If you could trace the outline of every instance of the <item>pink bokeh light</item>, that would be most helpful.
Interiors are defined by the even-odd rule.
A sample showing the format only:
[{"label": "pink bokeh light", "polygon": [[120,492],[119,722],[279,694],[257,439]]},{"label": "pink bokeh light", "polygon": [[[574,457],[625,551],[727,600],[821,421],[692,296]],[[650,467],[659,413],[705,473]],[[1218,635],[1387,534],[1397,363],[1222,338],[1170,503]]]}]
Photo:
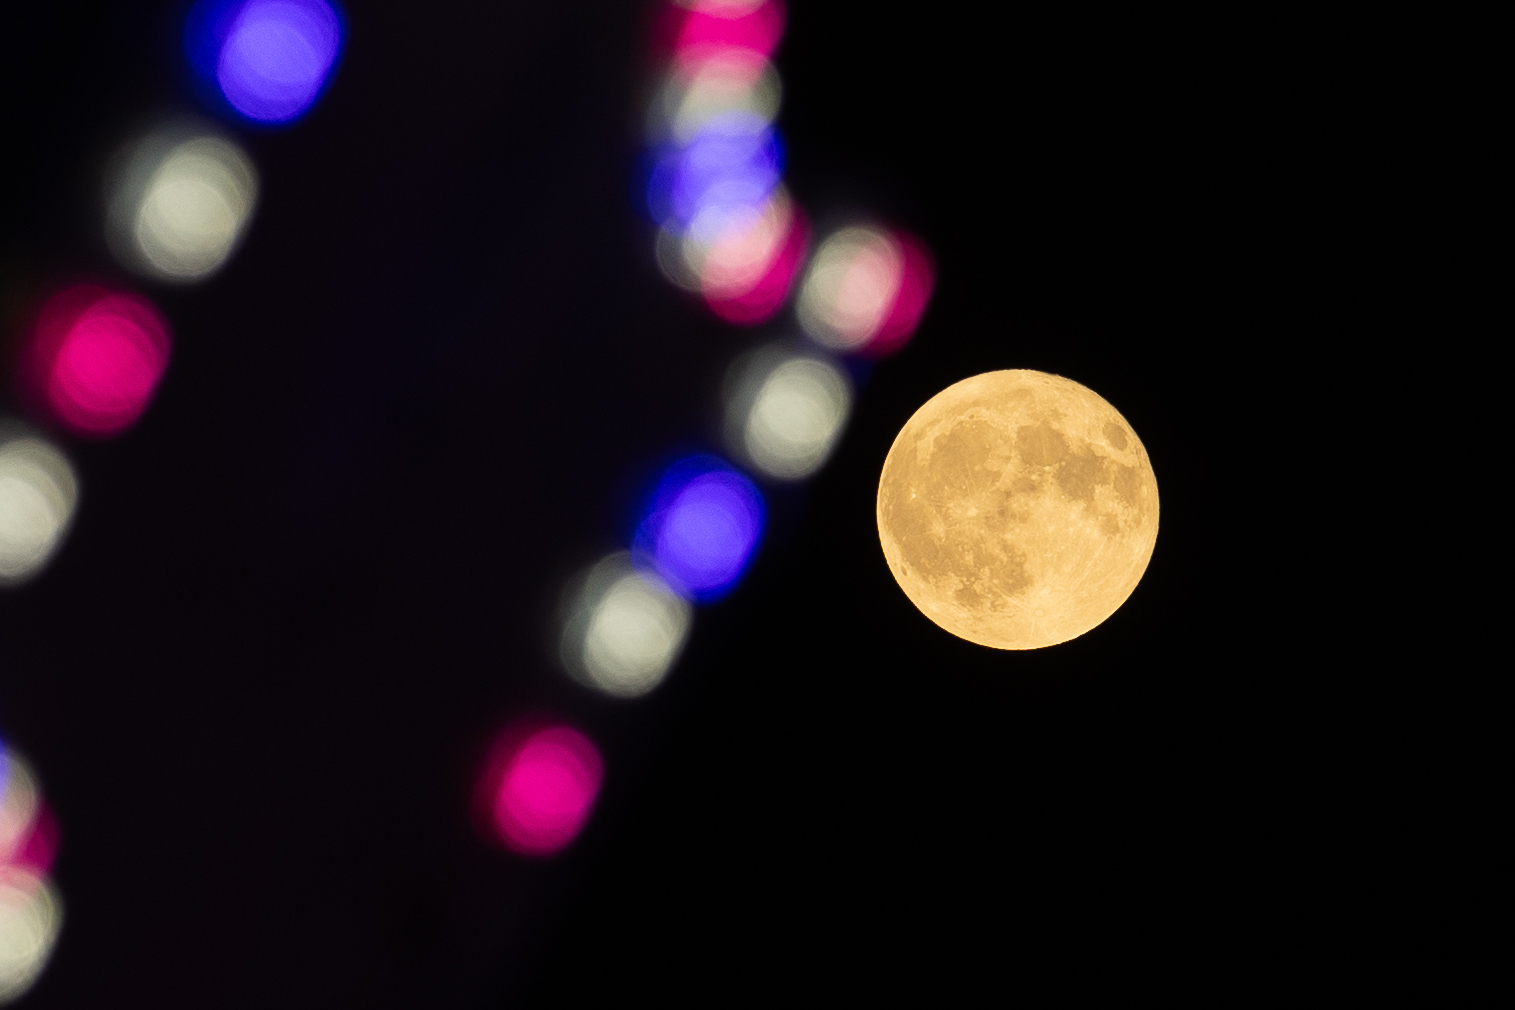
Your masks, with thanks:
[{"label": "pink bokeh light", "polygon": [[903,347],[914,334],[934,287],[935,269],[929,249],[918,239],[906,233],[894,232],[893,237],[901,249],[903,264],[899,287],[892,304],[877,333],[861,350],[863,354],[872,357],[881,357],[894,353]]},{"label": "pink bokeh light", "polygon": [[508,848],[525,856],[547,856],[562,850],[580,833],[592,809],[602,781],[603,762],[593,742],[577,730],[562,724],[517,724],[506,731],[497,745],[484,780],[488,817],[493,831]]},{"label": "pink bokeh light", "polygon": [[149,404],[168,364],[171,346],[167,324],[150,301],[135,295],[82,284],[60,292],[43,307],[29,345],[26,366],[20,371],[25,396],[51,418],[77,435],[106,438],[121,433],[137,421]]},{"label": "pink bokeh light", "polygon": [[765,57],[772,55],[783,34],[786,17],[785,8],[781,0],[769,0],[755,9],[735,17],[723,16],[715,10],[697,8],[680,12],[682,17],[675,34],[674,50],[681,63],[697,62],[709,58],[712,53],[728,49],[746,49]]},{"label": "pink bokeh light", "polygon": [[728,322],[740,325],[754,325],[770,319],[783,307],[808,253],[810,232],[808,222],[797,205],[793,210],[787,233],[766,269],[751,287],[739,294],[705,290],[706,302],[713,313]]},{"label": "pink bokeh light", "polygon": [[6,865],[22,869],[35,876],[43,876],[50,870],[57,851],[60,833],[56,818],[45,803],[41,803],[35,816],[25,835],[6,860]]}]

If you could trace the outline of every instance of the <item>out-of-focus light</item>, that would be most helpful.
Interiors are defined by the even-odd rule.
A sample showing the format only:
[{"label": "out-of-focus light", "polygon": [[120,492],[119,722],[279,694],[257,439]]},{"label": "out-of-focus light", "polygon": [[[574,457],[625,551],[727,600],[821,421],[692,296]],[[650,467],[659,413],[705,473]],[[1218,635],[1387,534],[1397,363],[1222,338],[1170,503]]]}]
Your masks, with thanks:
[{"label": "out-of-focus light", "polygon": [[662,681],[680,654],[692,621],[691,607],[655,573],[635,568],[628,553],[622,552],[606,558],[590,569],[572,596],[563,629],[561,653],[565,668],[580,682],[615,697],[634,697],[648,693]]},{"label": "out-of-focus light", "polygon": [[802,328],[820,344],[838,350],[862,350],[872,355],[888,354],[903,345],[914,331],[931,292],[932,274],[929,256],[919,241],[910,236],[869,227],[847,227],[827,237],[816,250],[800,288],[796,308]]},{"label": "out-of-focus light", "polygon": [[167,324],[150,302],[138,296],[91,286],[79,286],[63,290],[44,306],[31,340],[22,373],[23,392],[63,426],[80,435],[102,438],[118,434],[133,424],[147,408],[171,356]]},{"label": "out-of-focus light", "polygon": [[520,724],[508,728],[498,741],[483,780],[484,799],[491,828],[506,846],[523,855],[546,856],[561,850],[578,835],[589,816],[601,784],[604,764],[594,744],[578,730],[561,724],[547,725]]},{"label": "out-of-focus light", "polygon": [[765,475],[780,480],[798,480],[812,475],[824,464],[843,430],[851,406],[851,385],[844,371],[820,355],[797,354],[772,345],[748,354],[733,365],[726,387],[726,436],[729,449]]},{"label": "out-of-focus light", "polygon": [[785,22],[785,9],[780,0],[752,3],[747,0],[717,0],[710,2],[685,4],[689,9],[677,31],[675,45],[676,54],[681,61],[697,61],[720,49],[741,48],[766,56],[773,52],[782,36]]},{"label": "out-of-focus light", "polygon": [[127,267],[165,280],[194,281],[212,274],[226,261],[242,236],[257,199],[256,173],[246,154],[232,141],[209,134],[185,136],[168,133],[143,140],[133,151],[117,181],[108,219],[108,233],[113,250]]},{"label": "out-of-focus light", "polygon": [[0,750],[0,762],[4,767],[4,786],[0,793],[0,865],[10,865],[17,856],[25,850],[38,820],[41,806],[35,779],[26,763],[9,750]]},{"label": "out-of-focus light", "polygon": [[231,108],[251,121],[271,124],[288,122],[304,114],[314,103],[329,80],[342,46],[343,24],[337,8],[326,0],[203,0],[192,12],[186,27],[186,45],[193,66],[204,79],[213,82]]},{"label": "out-of-focus light", "polygon": [[[0,586],[14,585],[28,580],[43,568],[64,539],[77,503],[78,483],[71,465],[59,450],[47,442],[11,426],[0,426]],[[4,844],[3,830],[0,826],[0,847]]]},{"label": "out-of-focus light", "polygon": [[0,869],[0,1004],[13,1002],[25,994],[43,970],[56,942],[62,923],[62,904],[47,880],[17,868]]},{"label": "out-of-focus light", "polygon": [[716,457],[702,454],[685,458],[667,469],[658,483],[636,533],[635,548],[675,590],[698,602],[709,602],[724,596],[736,586],[752,559],[761,536],[765,519],[763,498],[756,487],[748,478]]},{"label": "out-of-focus light", "polygon": [[781,98],[781,82],[772,65],[761,55],[745,49],[724,49],[715,52],[702,61],[675,65],[652,107],[650,130],[655,140],[668,137],[680,145],[689,143],[707,123],[723,115],[739,114],[770,125],[777,116]]},{"label": "out-of-focus light", "polygon": [[779,184],[782,175],[783,147],[776,131],[760,117],[741,111],[716,116],[705,122],[699,132],[678,151],[669,182],[668,202],[673,215],[688,225],[702,218],[739,213],[760,207]]},{"label": "out-of-focus light", "polygon": [[770,318],[782,307],[802,264],[808,244],[808,225],[782,186],[758,207],[729,212],[709,212],[682,232],[668,225],[658,233],[657,259],[666,277],[678,286],[702,293],[714,312],[732,323],[751,324]]}]

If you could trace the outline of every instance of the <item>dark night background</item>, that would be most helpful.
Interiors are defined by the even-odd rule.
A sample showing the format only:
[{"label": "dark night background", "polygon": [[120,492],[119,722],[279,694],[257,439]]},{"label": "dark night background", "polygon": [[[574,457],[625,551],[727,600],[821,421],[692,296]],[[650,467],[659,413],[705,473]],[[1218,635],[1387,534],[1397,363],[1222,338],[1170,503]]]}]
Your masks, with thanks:
[{"label": "dark night background", "polygon": [[[290,130],[241,133],[264,183],[249,240],[209,283],[178,289],[137,281],[173,322],[176,354],[158,398],[138,427],[108,444],[68,443],[84,488],[72,537],[41,579],[0,598],[0,732],[33,763],[64,834],[54,875],[68,911],[59,947],[27,1006],[555,1006],[634,996],[698,1005],[830,995],[916,1003],[1068,998],[1092,988],[1233,995],[1363,954],[1365,924],[1393,922],[1424,888],[1400,814],[1425,788],[1401,699],[1328,633],[1345,619],[1336,575],[1356,549],[1330,499],[1329,459],[1299,432],[1327,420],[1333,369],[1364,339],[1361,306],[1389,285],[1363,264],[1393,230],[1371,214],[1372,190],[1404,167],[1379,157],[1385,124],[1415,105],[1366,36],[1258,16],[793,0],[780,67],[790,190],[821,224],[869,211],[921,234],[938,256],[939,288],[913,344],[866,375],[850,428],[829,467],[800,491],[773,492],[771,531],[747,583],[697,618],[691,646],[663,689],[641,702],[607,704],[565,681],[544,644],[563,580],[623,539],[630,502],[666,452],[710,441],[720,372],[741,348],[789,331],[785,317],[752,333],[723,325],[659,277],[634,192],[641,124],[653,81],[652,3],[351,2],[347,53],[324,102]],[[986,651],[937,630],[897,590],[877,545],[872,496],[892,436],[931,394],[978,371],[1022,366],[1074,377],[1115,404],[1147,445],[1162,494],[1162,529],[1144,582],[1111,620],[1072,643],[1028,654]],[[8,340],[51,284],[114,273],[98,229],[100,172],[110,151],[161,114],[188,107],[175,40],[182,5],[120,2],[5,6],[0,18],[0,81],[8,100],[0,232],[0,293]],[[480,842],[467,821],[467,794],[490,736],[513,715],[545,709],[586,727],[606,752],[607,783],[587,832],[557,860],[526,863]],[[1374,882],[1400,864],[1393,897]]]}]

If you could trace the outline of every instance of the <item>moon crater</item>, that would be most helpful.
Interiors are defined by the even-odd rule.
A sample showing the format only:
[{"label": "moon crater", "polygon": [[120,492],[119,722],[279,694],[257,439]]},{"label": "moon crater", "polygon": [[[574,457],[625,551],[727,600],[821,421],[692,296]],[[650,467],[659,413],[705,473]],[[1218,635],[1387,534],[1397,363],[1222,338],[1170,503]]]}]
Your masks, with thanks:
[{"label": "moon crater", "polygon": [[884,464],[877,504],[878,527],[886,559],[901,588],[923,613],[946,630],[976,643],[1003,649],[1037,648],[1069,640],[1104,622],[1129,596],[1144,572],[1155,544],[1159,506],[1155,478],[1144,447],[1124,418],[1096,393],[1071,380],[1041,372],[1014,370],[982,374],[953,385],[924,404],[899,433]]}]

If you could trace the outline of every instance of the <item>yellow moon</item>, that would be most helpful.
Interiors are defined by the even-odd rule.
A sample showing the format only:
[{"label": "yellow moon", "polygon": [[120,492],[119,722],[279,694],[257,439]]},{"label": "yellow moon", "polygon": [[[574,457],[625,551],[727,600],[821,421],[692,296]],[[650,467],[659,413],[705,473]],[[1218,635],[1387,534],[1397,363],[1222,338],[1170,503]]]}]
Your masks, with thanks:
[{"label": "yellow moon", "polygon": [[1108,402],[1083,385],[1059,376],[1028,369],[988,372],[958,382],[928,400],[899,431],[883,466],[877,500],[877,525],[887,563],[906,596],[935,624],[966,640],[998,649],[1034,649],[1068,641],[1100,625],[1126,601],[1145,572],[1155,545],[1159,512],[1157,484],[1147,453],[1131,426]]}]

